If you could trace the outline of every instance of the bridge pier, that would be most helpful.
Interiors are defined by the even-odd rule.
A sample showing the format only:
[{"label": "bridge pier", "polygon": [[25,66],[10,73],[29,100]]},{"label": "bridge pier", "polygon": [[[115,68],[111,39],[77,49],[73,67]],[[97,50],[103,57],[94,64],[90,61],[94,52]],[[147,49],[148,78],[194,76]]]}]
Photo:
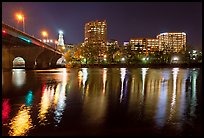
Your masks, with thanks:
[{"label": "bridge pier", "polygon": [[50,67],[53,68],[57,67],[56,64],[57,60],[62,57],[62,55],[56,54],[52,57],[52,58],[50,62]]},{"label": "bridge pier", "polygon": [[57,62],[58,57],[61,57],[61,55],[59,55],[53,52],[48,50],[45,50],[37,57],[36,62],[37,63],[36,68],[43,69],[51,68],[56,67],[56,64],[55,59]]},{"label": "bridge pier", "polygon": [[9,70],[13,68],[13,62],[11,62],[10,58],[12,58],[9,51],[11,50],[8,48],[4,48],[4,47],[3,45],[2,52],[2,67],[3,71],[4,69],[8,70],[7,69]]}]

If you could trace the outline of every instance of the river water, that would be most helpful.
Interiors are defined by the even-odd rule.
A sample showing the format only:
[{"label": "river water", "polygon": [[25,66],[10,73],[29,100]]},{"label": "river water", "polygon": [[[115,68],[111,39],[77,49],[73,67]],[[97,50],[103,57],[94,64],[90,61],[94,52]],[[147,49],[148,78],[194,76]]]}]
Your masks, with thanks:
[{"label": "river water", "polygon": [[70,136],[127,135],[132,135],[136,136],[140,135],[152,135],[156,136],[165,135],[169,136],[186,135],[203,135],[202,130],[203,126],[202,121],[203,110],[202,99],[202,68],[81,68],[75,69],[58,68],[49,70],[34,70],[14,69],[11,71],[2,71],[2,136],[41,136],[59,136],[63,135]]}]

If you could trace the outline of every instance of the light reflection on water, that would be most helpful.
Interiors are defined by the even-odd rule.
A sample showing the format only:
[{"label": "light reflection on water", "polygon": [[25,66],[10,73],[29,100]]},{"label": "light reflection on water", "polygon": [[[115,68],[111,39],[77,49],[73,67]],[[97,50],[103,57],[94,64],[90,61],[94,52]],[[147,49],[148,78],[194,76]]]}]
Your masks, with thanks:
[{"label": "light reflection on water", "polygon": [[10,137],[11,136],[22,136],[27,135],[29,130],[33,127],[32,120],[30,113],[30,109],[32,108],[28,107],[24,106],[26,105],[22,105],[19,110],[16,116],[13,118],[12,119],[9,125],[10,125],[10,129],[8,133]]},{"label": "light reflection on water", "polygon": [[[180,131],[185,122],[189,122],[187,115],[188,116],[196,117],[196,113],[198,102],[197,94],[200,92],[197,88],[199,83],[201,84],[197,78],[200,72],[199,68],[194,69],[166,68],[162,69],[142,68],[133,69],[123,68],[103,68],[101,69],[93,68],[69,69],[65,69],[42,70],[35,71],[29,75],[31,75],[39,80],[35,82],[27,82],[28,73],[21,70],[20,71],[16,70],[15,72],[21,72],[17,76],[24,79],[19,82],[15,79],[17,74],[12,73],[11,80],[15,82],[13,87],[17,86],[24,91],[22,86],[25,86],[29,83],[38,84],[40,90],[40,94],[33,88],[29,88],[25,96],[25,106],[24,103],[16,114],[12,107],[11,102],[9,102],[14,100],[8,98],[2,101],[2,123],[6,124],[10,118],[9,130],[8,135],[28,135],[31,128],[33,129],[52,124],[58,128],[66,128],[66,126],[62,126],[59,124],[65,124],[69,126],[70,122],[66,122],[67,118],[64,114],[76,114],[80,120],[84,120],[80,124],[89,126],[90,125],[102,125],[109,124],[108,120],[110,114],[117,113],[121,116],[121,111],[126,117],[124,121],[130,121],[130,124],[125,124],[130,126],[138,125],[137,121],[147,124],[151,121],[153,126],[155,126],[160,129],[164,128],[166,126],[171,126]],[[120,122],[121,118],[115,117],[109,120],[115,120],[115,122]],[[31,111],[37,111],[37,116],[31,115]],[[74,117],[72,121],[77,122]],[[8,88],[2,90],[12,90]],[[33,106],[34,102],[37,106]],[[6,82],[4,78],[4,85]],[[81,112],[75,113],[80,110]]]},{"label": "light reflection on water", "polygon": [[24,85],[26,80],[26,76],[25,69],[12,69],[12,74],[13,72],[12,77],[12,81],[14,85],[18,87],[22,87]]}]

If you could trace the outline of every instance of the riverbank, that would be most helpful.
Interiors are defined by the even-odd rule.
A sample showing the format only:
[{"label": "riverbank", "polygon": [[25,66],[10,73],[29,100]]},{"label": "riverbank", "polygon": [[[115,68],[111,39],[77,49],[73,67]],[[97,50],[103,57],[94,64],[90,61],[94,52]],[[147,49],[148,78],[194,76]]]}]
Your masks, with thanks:
[{"label": "riverbank", "polygon": [[172,68],[176,67],[183,68],[200,68],[202,67],[202,63],[192,63],[190,64],[77,64],[70,66],[66,66],[69,68]]}]

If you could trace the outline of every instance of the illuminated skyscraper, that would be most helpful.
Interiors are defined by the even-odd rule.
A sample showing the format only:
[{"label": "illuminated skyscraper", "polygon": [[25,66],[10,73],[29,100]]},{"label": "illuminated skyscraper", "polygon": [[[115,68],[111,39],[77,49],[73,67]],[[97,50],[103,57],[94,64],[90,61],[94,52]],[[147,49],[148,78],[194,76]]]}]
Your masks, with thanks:
[{"label": "illuminated skyscraper", "polygon": [[89,22],[85,24],[85,35],[84,44],[92,47],[97,47],[99,51],[99,56],[101,56],[106,48],[107,36],[107,25],[105,20],[103,21],[97,21],[99,20],[95,21]]},{"label": "illuminated skyscraper", "polygon": [[186,33],[182,32],[175,32],[173,33],[160,33],[157,37],[159,40],[159,49],[161,52],[162,50],[164,54],[177,53],[185,53],[186,51]]}]

